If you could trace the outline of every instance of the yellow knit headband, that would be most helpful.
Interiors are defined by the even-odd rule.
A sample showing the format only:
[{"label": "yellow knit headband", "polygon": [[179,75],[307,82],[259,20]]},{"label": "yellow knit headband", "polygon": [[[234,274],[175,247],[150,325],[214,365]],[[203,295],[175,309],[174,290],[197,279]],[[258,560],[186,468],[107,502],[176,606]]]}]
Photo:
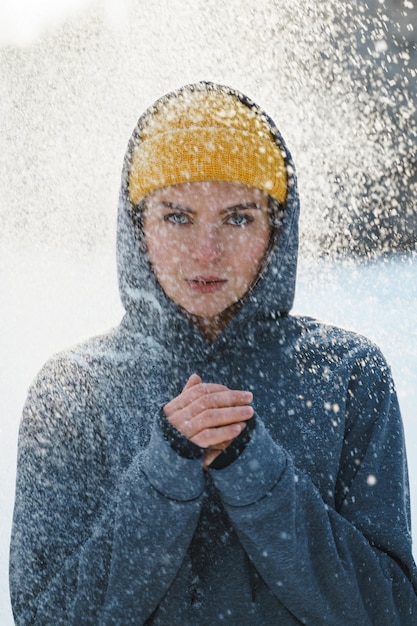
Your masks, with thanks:
[{"label": "yellow knit headband", "polygon": [[129,195],[133,204],[138,204],[145,195],[159,188],[187,182],[215,181],[238,182],[262,189],[281,203],[285,201],[287,190],[287,173],[282,150],[275,142],[266,118],[255,108],[250,108],[226,90],[184,90],[175,97],[170,97],[158,104],[158,108],[149,114],[145,126],[140,132],[140,140],[133,152],[129,176]]}]

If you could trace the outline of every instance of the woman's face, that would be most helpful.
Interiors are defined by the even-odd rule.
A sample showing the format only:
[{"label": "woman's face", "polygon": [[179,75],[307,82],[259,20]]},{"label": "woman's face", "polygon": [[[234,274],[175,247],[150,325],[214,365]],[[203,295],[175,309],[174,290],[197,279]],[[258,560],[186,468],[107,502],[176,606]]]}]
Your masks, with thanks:
[{"label": "woman's face", "polygon": [[162,288],[171,299],[191,314],[203,318],[213,318],[241,299],[255,280],[268,246],[271,230],[267,193],[259,189],[239,183],[223,182],[195,182],[176,185],[156,190],[147,196],[144,217],[144,232],[151,265]]}]

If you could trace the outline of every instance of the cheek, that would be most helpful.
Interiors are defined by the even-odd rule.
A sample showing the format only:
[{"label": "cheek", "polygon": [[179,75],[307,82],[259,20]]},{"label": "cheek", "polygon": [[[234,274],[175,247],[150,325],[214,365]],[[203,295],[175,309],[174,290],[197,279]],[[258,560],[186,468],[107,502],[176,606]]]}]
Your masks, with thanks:
[{"label": "cheek", "polygon": [[159,236],[155,238],[148,236],[147,241],[148,252],[150,263],[157,280],[165,292],[171,297],[175,297],[178,288],[182,287],[182,270],[184,259],[188,258],[187,254],[182,251],[180,246],[174,242],[165,240]]},{"label": "cheek", "polygon": [[244,288],[248,288],[255,279],[258,273],[259,269],[267,250],[269,242],[269,233],[258,234],[240,242],[239,248],[235,250],[234,260],[233,261],[239,284]]},{"label": "cheek", "polygon": [[186,252],[180,244],[174,240],[175,238],[169,236],[159,230],[149,230],[146,234],[145,239],[149,257],[151,263],[154,268],[159,268],[160,270],[167,269],[171,266],[180,264],[181,258],[184,258]]},{"label": "cheek", "polygon": [[243,261],[245,265],[258,264],[262,261],[268,247],[270,234],[268,230],[267,232],[256,233],[251,236],[241,237],[236,248],[236,254],[240,257],[240,261]]}]

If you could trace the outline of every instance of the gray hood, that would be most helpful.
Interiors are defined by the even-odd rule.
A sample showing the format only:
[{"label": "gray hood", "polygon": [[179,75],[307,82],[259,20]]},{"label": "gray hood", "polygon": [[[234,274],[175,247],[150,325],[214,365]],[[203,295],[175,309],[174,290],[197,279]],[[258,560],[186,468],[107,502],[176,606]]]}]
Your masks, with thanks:
[{"label": "gray hood", "polygon": [[[141,116],[134,130],[125,155],[119,200],[117,243],[117,252],[119,287],[123,305],[131,322],[153,323],[166,328],[169,321],[171,329],[173,321],[182,325],[185,319],[180,310],[165,294],[157,282],[148,260],[143,240],[138,242],[137,227],[134,222],[132,206],[128,192],[128,181],[134,149],[140,140],[140,130],[146,118],[167,98],[176,97],[179,92],[191,86],[186,86],[161,98]],[[281,316],[286,314],[291,310],[294,298],[298,247],[298,234],[299,200],[295,171],[291,157],[274,122],[266,115],[271,128],[271,134],[283,153],[287,171],[287,184],[288,188],[286,206],[269,262],[255,286],[246,296],[236,316],[229,325],[242,324],[259,317]],[[234,90],[229,91],[247,107],[256,108],[261,114],[265,114],[256,104],[244,95]],[[191,87],[203,89],[207,86],[211,89],[224,89],[224,87],[210,83],[199,83]]]}]

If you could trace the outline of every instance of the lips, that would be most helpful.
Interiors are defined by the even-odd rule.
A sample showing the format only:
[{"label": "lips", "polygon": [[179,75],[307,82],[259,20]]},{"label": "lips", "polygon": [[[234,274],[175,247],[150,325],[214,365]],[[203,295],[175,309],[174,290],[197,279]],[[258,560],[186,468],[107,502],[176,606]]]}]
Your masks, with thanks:
[{"label": "lips", "polygon": [[185,280],[192,290],[198,293],[213,293],[222,289],[227,282],[227,280],[219,277],[213,276],[198,276],[191,279]]}]

